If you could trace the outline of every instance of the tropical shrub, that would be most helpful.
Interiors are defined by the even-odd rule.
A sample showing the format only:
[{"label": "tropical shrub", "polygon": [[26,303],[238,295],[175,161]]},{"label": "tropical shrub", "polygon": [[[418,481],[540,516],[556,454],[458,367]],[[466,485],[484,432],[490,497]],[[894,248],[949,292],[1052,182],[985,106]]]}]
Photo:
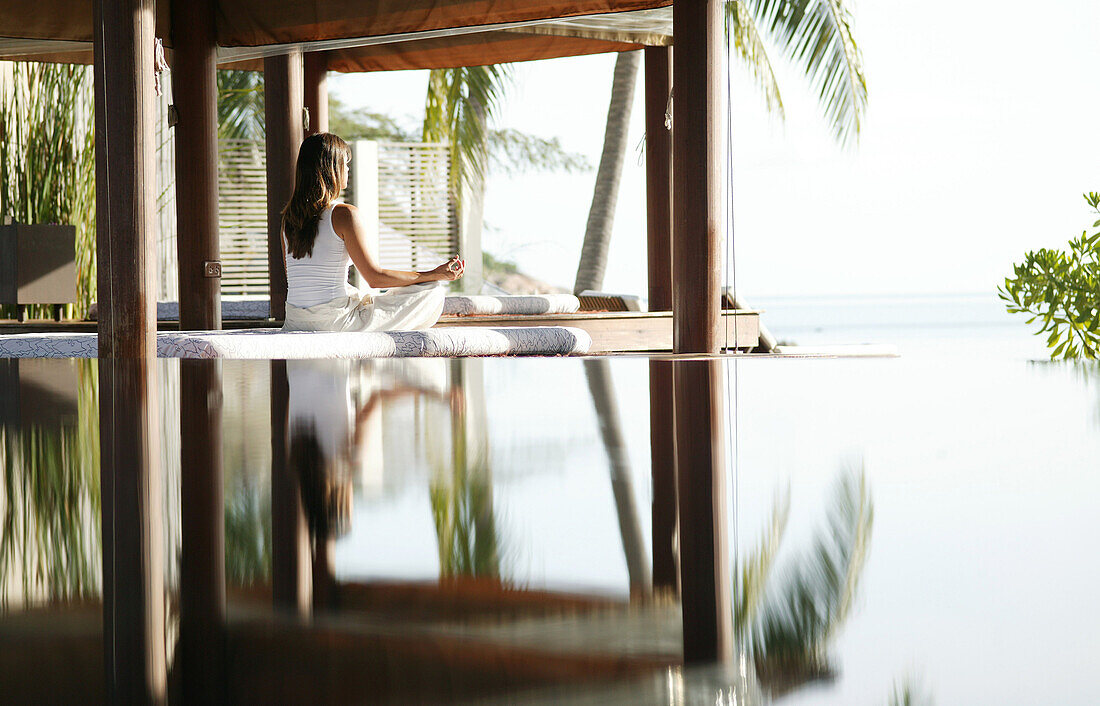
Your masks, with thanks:
[{"label": "tropical shrub", "polygon": [[[70,315],[83,316],[94,297],[96,288],[95,235],[95,173],[93,89],[91,67],[15,61],[11,66],[10,83],[0,94],[0,215],[25,224],[67,224],[76,226],[77,303]],[[28,314],[32,316],[48,315],[49,307],[29,307]]]},{"label": "tropical shrub", "polygon": [[[1003,286],[998,288],[1000,298],[1005,301],[1009,312],[1031,314],[1027,324],[1039,322],[1040,326],[1035,335],[1047,334],[1047,344],[1051,351],[1051,359],[1100,359],[1100,229],[1090,235],[1086,229],[1078,238],[1070,240],[1068,250],[1042,249],[1025,253],[1023,263],[1015,265],[1013,277],[1006,278]],[[1090,192],[1083,196],[1095,214],[1100,215],[1100,193]],[[1100,228],[1100,219],[1091,224],[1093,229]]]}]

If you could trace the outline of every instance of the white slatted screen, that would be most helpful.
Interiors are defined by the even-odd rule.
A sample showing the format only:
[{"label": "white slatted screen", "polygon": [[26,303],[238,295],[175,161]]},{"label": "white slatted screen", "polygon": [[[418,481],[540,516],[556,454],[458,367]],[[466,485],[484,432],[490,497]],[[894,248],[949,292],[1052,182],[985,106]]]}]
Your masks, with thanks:
[{"label": "white slatted screen", "polygon": [[268,292],[266,169],[266,157],[264,141],[242,140],[220,140],[219,145],[219,227],[222,268],[221,288],[223,296],[267,297]]},{"label": "white slatted screen", "polygon": [[386,267],[417,270],[429,268],[458,253],[458,230],[449,188],[450,148],[444,144],[416,143],[378,143],[378,175],[379,261]]}]

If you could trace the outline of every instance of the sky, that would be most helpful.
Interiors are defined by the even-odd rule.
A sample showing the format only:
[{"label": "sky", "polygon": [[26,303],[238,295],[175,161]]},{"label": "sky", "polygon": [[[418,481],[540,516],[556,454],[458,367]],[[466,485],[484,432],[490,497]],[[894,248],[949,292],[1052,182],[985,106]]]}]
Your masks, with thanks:
[{"label": "sky", "polygon": [[[992,292],[1027,250],[1063,246],[1095,221],[1080,194],[1100,188],[1100,83],[1099,4],[1088,0],[1052,0],[1047,3],[957,1],[947,6],[913,0],[849,0],[868,85],[868,105],[858,145],[845,149],[834,141],[806,80],[774,49],[770,52],[786,108],[786,121],[769,114],[746,70],[735,58],[732,68],[733,264],[724,271],[743,297],[930,294]],[[595,169],[577,174],[491,175],[487,188],[483,247],[539,279],[572,288],[595,178]],[[602,144],[614,58],[613,54],[517,64],[496,125],[559,140],[597,165]],[[644,295],[646,287],[643,86],[639,78],[604,290]],[[427,71],[334,76],[329,90],[346,104],[421,120]]]}]

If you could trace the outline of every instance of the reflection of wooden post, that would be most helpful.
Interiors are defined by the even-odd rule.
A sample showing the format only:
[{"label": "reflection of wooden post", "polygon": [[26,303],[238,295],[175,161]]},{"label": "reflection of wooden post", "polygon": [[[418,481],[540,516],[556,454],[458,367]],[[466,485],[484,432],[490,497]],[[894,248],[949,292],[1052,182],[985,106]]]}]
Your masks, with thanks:
[{"label": "reflection of wooden post", "polygon": [[220,249],[218,223],[218,175],[216,47],[215,40],[215,13],[213,0],[190,0],[171,4],[173,26],[179,29],[173,33],[173,88],[179,120],[175,128],[176,150],[176,192],[179,299],[179,324],[181,330],[221,329],[220,280]]},{"label": "reflection of wooden post", "polygon": [[225,585],[224,504],[221,421],[222,411],[221,362],[212,360],[181,360],[181,532],[182,540],[180,570],[180,650],[183,675],[183,695],[185,703],[219,703],[225,701],[224,661],[226,605]]},{"label": "reflection of wooden post", "polygon": [[637,510],[634,499],[629,462],[611,376],[609,361],[605,358],[593,358],[584,361],[586,374],[600,428],[602,438],[609,459],[612,487],[627,566],[631,594],[642,594],[650,592],[651,584],[650,572],[644,549],[644,542]]},{"label": "reflection of wooden post", "polygon": [[304,105],[308,113],[309,124],[306,133],[311,134],[328,132],[329,128],[328,110],[327,63],[327,54],[323,52],[308,52],[303,55],[304,97]]},{"label": "reflection of wooden post", "polygon": [[264,58],[266,143],[267,159],[268,253],[270,296],[270,316],[279,320],[285,317],[286,281],[285,255],[281,235],[281,212],[293,192],[297,154],[303,137],[303,68],[301,51],[293,50],[289,54]]},{"label": "reflection of wooden post", "polygon": [[[650,311],[668,311],[672,309],[672,135],[664,123],[671,89],[672,49],[667,47],[646,47],[645,52],[645,91],[648,263],[648,302]],[[676,479],[672,365],[651,360],[649,365],[650,405],[651,470],[653,491],[652,522],[653,590],[677,590],[678,572],[674,547],[676,523]]]},{"label": "reflection of wooden post", "polygon": [[162,516],[155,375],[150,359],[123,359],[101,358],[99,362],[100,443],[101,484],[104,665],[107,679],[107,703],[158,703],[166,700],[166,685]]},{"label": "reflection of wooden post", "polygon": [[724,170],[721,99],[723,68],[721,59],[724,3],[719,0],[676,0],[673,20],[676,45],[673,73],[675,87],[673,145],[673,339],[674,353],[701,353],[718,352],[720,270],[721,266],[721,230],[724,212],[722,184]]},{"label": "reflection of wooden post", "polygon": [[272,452],[271,491],[272,517],[272,588],[275,607],[294,612],[303,617],[309,615],[311,603],[311,562],[310,539],[300,496],[299,481],[292,476],[287,464],[288,435],[289,391],[285,361],[277,360],[271,362],[271,428]]},{"label": "reflection of wooden post", "polygon": [[652,489],[652,506],[651,510],[652,536],[653,587],[655,591],[676,591],[678,587],[678,570],[675,546],[675,536],[677,521],[677,489],[675,443],[675,421],[673,395],[673,363],[659,361],[649,361],[650,408],[650,438]]},{"label": "reflection of wooden post", "polygon": [[721,392],[722,369],[718,360],[675,362],[674,376],[679,517],[681,596],[685,664],[732,660],[732,615],[728,550],[726,539],[726,489],[723,446],[725,429]]}]

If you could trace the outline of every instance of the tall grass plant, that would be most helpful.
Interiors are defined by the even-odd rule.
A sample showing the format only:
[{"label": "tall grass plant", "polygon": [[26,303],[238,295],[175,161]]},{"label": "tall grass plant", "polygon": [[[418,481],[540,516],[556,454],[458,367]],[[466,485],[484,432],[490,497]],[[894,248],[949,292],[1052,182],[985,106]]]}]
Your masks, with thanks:
[{"label": "tall grass plant", "polygon": [[[84,317],[96,290],[94,93],[91,67],[14,61],[10,71],[0,73],[8,79],[0,83],[0,218],[27,224],[68,224],[76,226],[77,302],[65,311],[68,316]],[[49,305],[27,307],[31,317],[50,315]],[[13,317],[14,307],[0,307],[0,316]]]}]

